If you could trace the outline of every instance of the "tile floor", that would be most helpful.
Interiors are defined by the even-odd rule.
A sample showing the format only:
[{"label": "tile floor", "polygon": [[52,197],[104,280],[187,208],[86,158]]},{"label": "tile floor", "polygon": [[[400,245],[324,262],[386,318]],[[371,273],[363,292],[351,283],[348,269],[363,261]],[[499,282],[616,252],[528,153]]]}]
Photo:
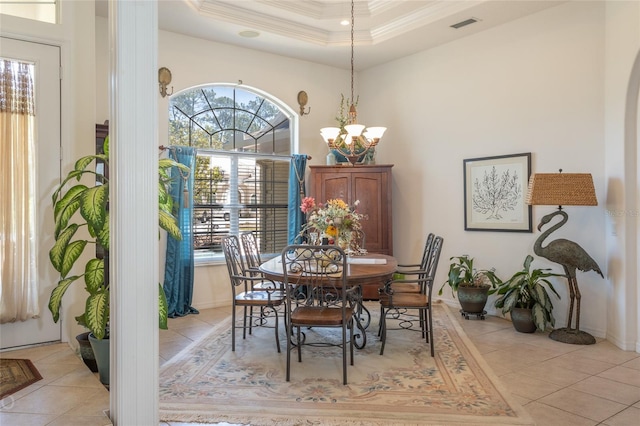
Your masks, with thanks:
[{"label": "tile floor", "polygon": [[[591,425],[628,426],[640,424],[640,353],[621,351],[610,343],[599,339],[595,345],[583,346],[555,342],[543,334],[524,334],[515,332],[510,322],[498,317],[489,316],[484,321],[459,317],[464,330],[483,355],[485,360],[506,386],[531,415],[538,425],[548,426]],[[0,401],[0,425],[26,425],[63,425],[102,426],[110,423],[103,411],[110,405],[108,391],[100,384],[96,374],[91,373],[65,343],[0,353],[0,357],[11,358],[25,357],[32,360],[43,376],[42,380]],[[160,331],[160,364],[166,362],[186,345],[208,332],[210,326],[228,315],[228,308],[202,310],[200,314],[171,320],[167,331]],[[188,426],[182,423],[162,423],[162,426]]]}]

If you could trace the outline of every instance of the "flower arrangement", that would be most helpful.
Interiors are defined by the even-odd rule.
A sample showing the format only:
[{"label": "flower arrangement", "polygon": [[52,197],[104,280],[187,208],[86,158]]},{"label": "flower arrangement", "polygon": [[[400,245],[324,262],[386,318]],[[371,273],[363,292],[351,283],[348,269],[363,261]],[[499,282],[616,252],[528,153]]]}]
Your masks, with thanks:
[{"label": "flower arrangement", "polygon": [[351,238],[351,232],[363,229],[360,220],[367,218],[364,214],[357,213],[356,208],[360,201],[356,201],[352,207],[341,199],[330,199],[324,204],[316,204],[314,197],[305,197],[300,207],[302,212],[307,215],[307,223],[303,226],[302,233],[309,232],[316,232],[321,236],[325,236],[331,240],[335,241],[339,238],[345,238],[348,242]]}]

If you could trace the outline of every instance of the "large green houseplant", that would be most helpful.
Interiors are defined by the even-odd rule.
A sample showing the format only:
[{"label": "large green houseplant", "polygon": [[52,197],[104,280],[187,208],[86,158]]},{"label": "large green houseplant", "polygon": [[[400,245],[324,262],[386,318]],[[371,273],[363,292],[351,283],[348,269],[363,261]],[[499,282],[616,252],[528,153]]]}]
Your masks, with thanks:
[{"label": "large green houseplant", "polygon": [[438,294],[442,295],[444,286],[449,285],[452,290],[454,296],[458,293],[458,299],[462,308],[462,313],[468,319],[469,314],[479,315],[483,320],[485,314],[484,307],[488,299],[488,294],[491,289],[497,287],[501,280],[495,274],[494,270],[478,269],[474,268],[474,259],[466,255],[449,258],[451,262],[448,273],[448,277],[439,290]]},{"label": "large green houseplant", "polygon": [[[533,332],[537,329],[543,331],[555,325],[555,320],[552,312],[553,306],[545,285],[560,299],[559,295],[548,278],[562,275],[549,272],[548,268],[543,269],[537,268],[531,269],[531,264],[534,259],[532,255],[527,255],[523,264],[523,268],[506,281],[500,284],[496,289],[490,292],[499,296],[494,302],[494,306],[502,311],[503,316],[510,312],[515,329],[522,332]],[[532,325],[526,324],[532,321]]]},{"label": "large green houseplant", "polygon": [[[56,323],[59,319],[63,296],[72,283],[83,278],[88,295],[86,300],[84,312],[75,318],[79,324],[89,329],[97,339],[108,337],[109,303],[109,280],[105,278],[105,258],[98,252],[109,253],[109,214],[108,210],[109,180],[103,171],[108,170],[109,158],[109,144],[107,136],[104,145],[104,154],[87,155],[77,160],[74,167],[56,189],[52,197],[55,226],[54,236],[55,242],[49,253],[51,263],[60,274],[60,279],[51,294],[48,306]],[[173,237],[179,239],[181,235],[173,210],[173,201],[168,192],[168,187],[171,181],[170,170],[173,165],[188,172],[188,167],[170,159],[159,159],[159,225]],[[167,329],[167,301],[162,287],[159,283],[159,326],[163,329]],[[89,245],[93,254],[84,264],[84,273],[71,275],[74,266]],[[88,186],[79,182],[84,175],[91,175],[93,185]],[[97,169],[93,162],[104,162],[104,167]],[[86,226],[86,232],[84,237],[77,232]]]}]

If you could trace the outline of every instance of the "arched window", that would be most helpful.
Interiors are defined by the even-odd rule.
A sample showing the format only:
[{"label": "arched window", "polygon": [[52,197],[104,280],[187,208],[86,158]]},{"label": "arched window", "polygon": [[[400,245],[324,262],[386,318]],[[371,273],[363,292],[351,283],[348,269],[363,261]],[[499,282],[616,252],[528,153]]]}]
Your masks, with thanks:
[{"label": "arched window", "polygon": [[260,91],[243,86],[224,84],[214,84],[185,90],[171,97],[169,115],[169,140],[172,145],[195,146],[197,150],[194,196],[194,247],[198,259],[221,256],[221,244],[222,237],[246,231],[256,232],[262,253],[278,253],[287,243],[287,208],[289,163],[296,138],[294,132],[297,116],[284,104]]}]

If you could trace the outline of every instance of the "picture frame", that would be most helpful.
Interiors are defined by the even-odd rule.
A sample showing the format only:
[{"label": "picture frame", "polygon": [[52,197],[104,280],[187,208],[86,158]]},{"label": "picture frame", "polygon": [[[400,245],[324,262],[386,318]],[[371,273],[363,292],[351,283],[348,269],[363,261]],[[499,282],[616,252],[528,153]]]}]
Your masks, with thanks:
[{"label": "picture frame", "polygon": [[479,158],[463,159],[464,188],[464,229],[470,231],[528,232],[532,233],[532,207],[524,202],[531,173],[531,153],[514,154]]}]

